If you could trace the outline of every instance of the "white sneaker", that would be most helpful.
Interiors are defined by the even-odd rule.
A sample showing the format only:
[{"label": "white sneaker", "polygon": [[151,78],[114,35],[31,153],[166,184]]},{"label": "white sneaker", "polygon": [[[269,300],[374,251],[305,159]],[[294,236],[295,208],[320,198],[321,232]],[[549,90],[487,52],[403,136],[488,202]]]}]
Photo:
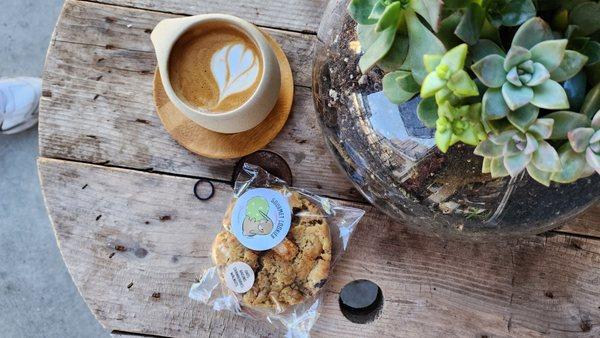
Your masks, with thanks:
[{"label": "white sneaker", "polygon": [[0,79],[0,134],[14,134],[25,130],[35,125],[38,120],[38,111],[41,94],[42,82],[40,78],[24,77],[10,78]]}]

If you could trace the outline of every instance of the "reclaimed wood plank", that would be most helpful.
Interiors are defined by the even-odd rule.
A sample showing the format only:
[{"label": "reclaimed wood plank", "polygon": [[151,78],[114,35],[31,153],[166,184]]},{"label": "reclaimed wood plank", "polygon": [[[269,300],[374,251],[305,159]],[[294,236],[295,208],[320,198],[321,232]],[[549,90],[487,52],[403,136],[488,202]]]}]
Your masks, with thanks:
[{"label": "reclaimed wood plank", "polygon": [[[155,111],[152,101],[152,78],[156,63],[147,31],[163,18],[170,17],[165,14],[84,2],[68,1],[65,6],[46,65],[40,121],[40,152],[42,156],[97,163],[110,161],[111,165],[136,168],[150,168],[157,171],[227,180],[231,178],[234,161],[219,161],[202,158],[183,149],[166,133]],[[298,185],[326,193],[347,198],[360,199],[359,195],[337,166],[326,148],[317,125],[310,89],[310,71],[314,37],[281,31],[270,31],[282,44],[292,64],[298,86],[291,117],[281,134],[267,147],[283,156],[292,167]]]},{"label": "reclaimed wood plank", "polygon": [[[373,208],[362,205],[368,210],[327,288],[322,316],[314,329],[314,336],[371,337],[388,335],[401,336],[482,336],[600,335],[600,240],[559,234],[553,237],[531,237],[509,242],[473,243],[435,238],[416,233],[384,216]],[[213,236],[220,229],[219,222],[232,190],[227,184],[215,183],[216,193],[209,203],[197,201],[192,192],[194,179],[42,158],[38,162],[44,195],[64,259],[78,288],[98,320],[109,330],[168,336],[274,336],[282,334],[263,324],[242,319],[226,313],[214,313],[202,305],[188,300],[187,293],[190,285],[202,270],[210,265],[209,249]],[[362,325],[352,323],[345,319],[338,309],[338,292],[346,283],[357,279],[368,279],[381,286],[385,300],[381,314],[374,322]]]},{"label": "reclaimed wood plank", "polygon": [[100,3],[143,9],[153,11],[191,15],[210,13],[219,13],[235,15],[262,26],[270,27],[303,32],[316,33],[327,1],[323,0],[256,0],[234,1],[213,1],[181,0],[176,1],[168,0],[90,0]]}]

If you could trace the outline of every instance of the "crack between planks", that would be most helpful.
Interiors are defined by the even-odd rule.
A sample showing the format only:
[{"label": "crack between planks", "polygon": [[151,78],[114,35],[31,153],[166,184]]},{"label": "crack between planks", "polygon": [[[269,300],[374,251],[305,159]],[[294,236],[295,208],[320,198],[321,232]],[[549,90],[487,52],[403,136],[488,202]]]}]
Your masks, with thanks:
[{"label": "crack between planks", "polygon": [[[49,157],[41,155],[40,154],[39,159],[56,160],[78,164],[95,166],[100,167],[118,169],[149,174],[155,174],[172,177],[180,178],[195,179],[197,180],[202,179],[225,184],[231,187],[233,181],[203,176],[199,176],[154,170],[152,167],[142,168],[129,167],[120,165],[112,164],[108,161],[96,162],[87,162],[74,159],[55,157]],[[340,201],[359,204],[365,208],[370,208],[372,205],[362,201],[340,197],[336,197],[324,194],[319,194],[321,196],[335,200]]]},{"label": "crack between planks", "polygon": [[[107,3],[100,0],[76,0],[77,2],[98,4],[101,5],[116,7],[129,9],[142,11],[146,11],[156,13],[176,15],[189,17],[193,15],[186,13],[173,11],[144,8],[137,7],[129,5],[117,4],[111,3]],[[310,30],[298,30],[260,24],[254,24],[259,27],[283,31],[287,32],[303,34],[316,36],[318,32]]]},{"label": "crack between planks", "polygon": [[167,336],[151,334],[138,333],[119,330],[112,330],[111,333],[113,335],[121,335],[139,337],[144,337],[163,338],[169,338],[172,336]]}]

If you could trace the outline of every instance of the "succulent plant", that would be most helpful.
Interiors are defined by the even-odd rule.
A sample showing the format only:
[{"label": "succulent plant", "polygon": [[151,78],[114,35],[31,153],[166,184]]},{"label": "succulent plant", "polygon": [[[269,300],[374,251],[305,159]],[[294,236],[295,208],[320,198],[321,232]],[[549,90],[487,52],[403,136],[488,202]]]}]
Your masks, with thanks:
[{"label": "succulent plant", "polygon": [[578,128],[569,132],[568,137],[570,144],[574,152],[581,154],[585,153],[587,164],[598,173],[600,174],[600,110],[593,119],[589,128]]},{"label": "succulent plant", "polygon": [[471,45],[476,44],[481,35],[493,29],[497,35],[496,29],[502,26],[518,26],[530,18],[535,16],[536,10],[532,0],[496,0],[492,1],[472,0],[446,0],[444,3],[444,8],[455,13],[449,17],[449,21],[455,21],[451,25],[454,29],[453,33],[463,41]]},{"label": "succulent plant", "polygon": [[554,123],[553,119],[539,118],[524,132],[514,129],[507,130],[499,134],[490,134],[487,140],[483,141],[475,148],[474,153],[484,157],[482,172],[491,173],[492,177],[516,176],[526,169],[530,176],[546,186],[550,184],[550,175],[561,170],[561,162],[558,153],[546,140],[550,138]]},{"label": "succulent plant", "polygon": [[458,142],[462,142],[466,144],[475,146],[487,138],[486,134],[480,120],[481,110],[481,104],[479,103],[457,107],[453,106],[447,101],[439,107],[438,112],[439,117],[436,122],[436,129],[435,138],[436,144],[442,152],[446,152],[450,147]]},{"label": "succulent plant", "polygon": [[497,120],[507,117],[510,122],[523,133],[529,126],[536,121],[540,109],[569,109],[569,102],[564,88],[558,83],[567,80],[579,73],[587,61],[587,57],[575,51],[566,50],[568,40],[545,40],[545,33],[536,37],[536,32],[546,27],[545,23],[536,17],[526,23],[517,31],[511,48],[505,57],[497,54],[489,54],[474,64],[471,68],[482,83],[489,88],[485,93],[482,100],[483,106],[483,117],[487,120]]},{"label": "succulent plant", "polygon": [[398,77],[407,73],[411,74],[410,84],[415,83],[420,84],[424,79],[426,72],[421,62],[423,55],[429,53],[443,53],[445,48],[442,42],[418,19],[417,14],[422,17],[435,31],[439,25],[442,5],[442,0],[352,0],[349,5],[348,10],[353,19],[359,24],[357,29],[363,54],[359,62],[359,67],[362,73],[367,73],[372,67],[377,66],[386,72],[394,72],[402,70],[403,74],[392,74],[384,81],[385,91],[391,101],[400,104],[411,98],[418,92],[418,88],[410,90],[414,86],[408,87],[403,87],[396,81]]},{"label": "succulent plant", "polygon": [[468,45],[462,44],[441,55],[423,55],[423,62],[426,69],[429,73],[423,81],[420,92],[421,98],[426,99],[435,96],[437,104],[440,105],[447,101],[454,103],[460,99],[480,95],[477,86],[470,76],[464,69],[465,62],[468,51]]}]

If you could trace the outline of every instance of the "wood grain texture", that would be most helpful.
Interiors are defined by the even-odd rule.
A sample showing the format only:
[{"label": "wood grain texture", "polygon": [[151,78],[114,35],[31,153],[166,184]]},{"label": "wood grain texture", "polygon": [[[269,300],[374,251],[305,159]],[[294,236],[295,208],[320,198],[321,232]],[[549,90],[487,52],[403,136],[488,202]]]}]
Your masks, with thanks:
[{"label": "wood grain texture", "polygon": [[[55,34],[55,38],[47,59],[40,119],[40,151],[42,156],[96,163],[108,163],[118,166],[142,169],[151,168],[156,171],[226,180],[230,180],[234,161],[209,160],[190,153],[179,145],[166,133],[152,105],[152,77],[156,65],[148,34],[157,22],[171,15],[84,2],[68,1]],[[293,169],[296,184],[322,193],[356,199],[361,198],[337,166],[325,146],[316,121],[309,85],[314,36],[271,30],[267,31],[281,44],[290,61],[297,85],[291,117],[282,132],[268,147],[285,158]]]},{"label": "wood grain texture", "polygon": [[[369,208],[326,290],[323,313],[314,330],[314,336],[356,337],[399,336],[568,336],[579,335],[600,336],[600,241],[563,235],[527,238],[511,242],[487,244],[447,241],[414,233],[371,208],[363,206]],[[96,317],[109,330],[169,336],[276,336],[280,334],[265,324],[245,320],[226,313],[216,313],[186,298],[190,285],[202,270],[210,265],[209,248],[232,189],[228,185],[216,183],[216,195],[207,203],[198,201],[191,192],[195,179],[125,170],[58,160],[40,159],[38,163],[45,197],[63,256],[77,286]],[[352,324],[343,317],[338,308],[338,291],[348,282],[363,278],[372,280],[382,288],[385,300],[381,316],[369,325]]]},{"label": "wood grain texture", "polygon": [[196,0],[90,0],[95,2],[162,12],[190,15],[209,13],[221,13],[235,15],[262,26],[281,28],[294,31],[315,33],[318,28],[327,0],[250,0],[238,1]]}]

